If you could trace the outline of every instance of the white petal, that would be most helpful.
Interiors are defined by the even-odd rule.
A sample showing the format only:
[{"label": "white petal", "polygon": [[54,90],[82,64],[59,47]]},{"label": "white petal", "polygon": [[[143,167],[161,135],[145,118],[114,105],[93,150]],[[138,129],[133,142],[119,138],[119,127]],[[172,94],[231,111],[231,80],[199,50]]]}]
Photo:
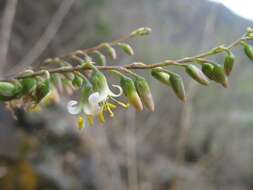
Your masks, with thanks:
[{"label": "white petal", "polygon": [[78,102],[74,100],[72,100],[68,102],[67,107],[69,113],[74,115],[79,114],[81,110],[79,104],[78,106]]},{"label": "white petal", "polygon": [[95,104],[99,104],[100,100],[100,96],[98,92],[94,92],[96,93],[93,93],[89,96],[88,101],[91,105]]},{"label": "white petal", "polygon": [[102,106],[101,108],[98,104],[95,104],[91,105],[84,105],[83,110],[83,111],[86,115],[90,115],[94,116],[99,114],[102,110]]},{"label": "white petal", "polygon": [[109,95],[113,97],[120,97],[123,93],[122,87],[118,85],[111,85],[114,87],[118,89],[119,91],[117,94],[113,93],[110,89],[109,91]]}]

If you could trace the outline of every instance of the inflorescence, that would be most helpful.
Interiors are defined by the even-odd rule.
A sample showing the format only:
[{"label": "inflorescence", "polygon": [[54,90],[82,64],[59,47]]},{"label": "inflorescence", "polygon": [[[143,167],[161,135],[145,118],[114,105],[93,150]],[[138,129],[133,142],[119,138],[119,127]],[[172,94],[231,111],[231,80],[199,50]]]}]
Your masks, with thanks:
[{"label": "inflorescence", "polygon": [[[114,116],[114,110],[119,106],[126,108],[132,106],[138,111],[142,111],[144,106],[151,111],[155,110],[153,99],[149,85],[145,78],[133,71],[140,70],[148,70],[153,78],[172,89],[177,97],[183,101],[187,100],[186,99],[184,84],[181,76],[174,72],[168,70],[168,66],[175,66],[182,67],[191,78],[202,85],[206,86],[212,81],[221,84],[225,89],[228,85],[228,79],[233,69],[235,62],[235,57],[231,50],[238,46],[242,46],[245,54],[253,62],[253,47],[247,42],[253,39],[253,29],[249,27],[243,36],[228,46],[223,45],[219,46],[199,55],[176,60],[165,60],[158,63],[148,64],[137,62],[121,66],[117,65],[107,65],[107,56],[113,60],[117,59],[116,48],[120,48],[125,53],[130,56],[134,55],[134,50],[126,41],[138,37],[147,35],[152,31],[147,26],[136,30],[124,37],[109,43],[103,43],[91,48],[75,51],[63,56],[47,59],[35,68],[26,70],[20,74],[10,79],[0,81],[0,101],[5,102],[8,109],[12,111],[17,108],[22,108],[26,111],[30,112],[39,111],[42,107],[52,103],[57,103],[60,98],[59,94],[66,93],[70,95],[76,91],[80,92],[79,100],[70,100],[66,106],[70,114],[77,115],[77,125],[80,130],[87,124],[91,126],[94,125],[94,117],[97,117],[101,123],[105,123],[105,113],[112,117]],[[107,72],[119,78],[119,85],[114,85],[110,86],[104,73]],[[219,64],[207,59],[210,57],[219,55],[224,53],[224,60],[223,64]],[[126,96],[128,102],[125,103],[117,99],[122,95]],[[112,90],[113,86],[117,91]]]}]

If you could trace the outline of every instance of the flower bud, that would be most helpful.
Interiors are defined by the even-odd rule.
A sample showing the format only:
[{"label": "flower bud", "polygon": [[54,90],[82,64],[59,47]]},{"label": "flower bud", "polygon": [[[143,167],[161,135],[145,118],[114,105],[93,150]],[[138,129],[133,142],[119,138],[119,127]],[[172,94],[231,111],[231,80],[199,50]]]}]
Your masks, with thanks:
[{"label": "flower bud", "polygon": [[93,52],[96,53],[97,57],[97,61],[98,65],[103,66],[107,65],[106,64],[106,58],[101,52],[97,51]]},{"label": "flower bud", "polygon": [[27,94],[32,92],[36,89],[37,83],[37,82],[35,78],[25,78],[20,81],[20,82],[22,86],[24,94]]},{"label": "flower bud", "polygon": [[235,57],[232,52],[229,52],[228,56],[227,54],[224,61],[224,70],[226,75],[229,76],[234,66]]},{"label": "flower bud", "polygon": [[244,42],[243,43],[244,51],[247,57],[252,61],[253,61],[253,47],[251,45]]},{"label": "flower bud", "polygon": [[77,74],[76,74],[74,79],[73,79],[72,83],[74,87],[79,88],[82,86],[83,82],[83,78],[81,77]]},{"label": "flower bud", "polygon": [[110,44],[106,43],[103,45],[103,46],[107,48],[109,55],[109,57],[113,60],[115,60],[117,57],[116,51],[115,50]]},{"label": "flower bud", "polygon": [[128,98],[129,102],[137,111],[141,111],[143,110],[143,106],[139,96],[136,90],[133,80],[131,78],[124,76],[122,76],[120,82],[120,84],[126,97]]},{"label": "flower bud", "polygon": [[132,32],[131,35],[133,36],[137,35],[142,36],[147,35],[151,33],[152,29],[148,27],[143,27],[141,28],[140,28]]},{"label": "flower bud", "polygon": [[98,92],[102,92],[106,87],[107,89],[108,83],[107,85],[107,80],[103,73],[97,70],[94,70],[92,75],[90,81],[93,87],[93,90]]},{"label": "flower bud", "polygon": [[224,70],[223,67],[217,64],[214,65],[213,73],[214,79],[213,79],[214,81],[223,85],[223,87],[227,88],[228,84],[228,80]]},{"label": "flower bud", "polygon": [[129,44],[123,43],[118,43],[118,44],[122,49],[124,52],[130,56],[134,55],[134,52],[132,48]]},{"label": "flower bud", "polygon": [[144,104],[150,111],[154,111],[155,107],[154,109],[154,103],[152,95],[148,84],[144,78],[142,77],[137,77],[134,82],[135,84],[136,89],[139,96],[141,100]]},{"label": "flower bud", "polygon": [[207,78],[199,68],[194,65],[187,65],[186,67],[186,71],[192,78],[198,82],[203,85],[207,85],[209,84],[209,80]]},{"label": "flower bud", "polygon": [[170,75],[164,72],[162,72],[156,69],[152,69],[151,74],[154,78],[166,85],[169,86],[171,86],[170,79]]},{"label": "flower bud", "polygon": [[208,63],[204,63],[202,66],[202,71],[205,75],[206,76],[211,80],[215,80],[214,79],[213,71],[214,67],[212,64]]},{"label": "flower bud", "polygon": [[183,101],[185,101],[185,99],[186,99],[184,86],[182,78],[178,75],[174,73],[172,73],[171,72],[170,77],[171,86],[173,90],[177,96],[177,97]]},{"label": "flower bud", "polygon": [[15,99],[16,96],[18,91],[16,90],[18,89],[16,85],[12,83],[8,82],[0,82],[0,101],[8,101],[14,99]]}]

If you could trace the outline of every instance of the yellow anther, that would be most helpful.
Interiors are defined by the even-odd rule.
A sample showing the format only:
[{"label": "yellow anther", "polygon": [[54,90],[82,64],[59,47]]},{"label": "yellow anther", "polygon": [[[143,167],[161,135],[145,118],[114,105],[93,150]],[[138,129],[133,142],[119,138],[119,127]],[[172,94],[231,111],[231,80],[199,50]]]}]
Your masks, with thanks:
[{"label": "yellow anther", "polygon": [[107,104],[106,103],[106,107],[109,113],[110,118],[111,117],[114,117],[114,114],[111,109],[109,105]]},{"label": "yellow anther", "polygon": [[87,117],[89,125],[92,126],[94,126],[94,119],[92,115],[88,115]]},{"label": "yellow anther", "polygon": [[105,119],[103,111],[102,110],[99,114],[99,120],[102,124],[105,123]]},{"label": "yellow anther", "polygon": [[111,109],[116,109],[118,107],[116,105],[111,103],[107,103],[108,107]]},{"label": "yellow anther", "polygon": [[80,116],[78,120],[78,129],[80,130],[84,128],[85,126],[83,117]]}]

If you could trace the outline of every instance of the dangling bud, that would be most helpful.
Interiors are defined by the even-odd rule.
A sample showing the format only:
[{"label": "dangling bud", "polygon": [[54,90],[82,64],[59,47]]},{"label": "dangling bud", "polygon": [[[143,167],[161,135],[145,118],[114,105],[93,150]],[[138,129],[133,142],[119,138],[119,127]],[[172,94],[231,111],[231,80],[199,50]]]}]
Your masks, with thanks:
[{"label": "dangling bud", "polygon": [[224,88],[227,88],[228,84],[228,80],[224,70],[223,67],[217,64],[214,64],[213,75],[214,79],[213,80],[218,83],[222,84]]},{"label": "dangling bud", "polygon": [[15,84],[8,82],[0,82],[0,101],[8,101],[16,98],[18,92],[19,92],[18,90],[19,88],[21,92],[21,88],[17,87]]},{"label": "dangling bud", "polygon": [[77,74],[76,74],[74,79],[73,79],[72,83],[74,87],[79,88],[82,86],[83,82],[84,79]]},{"label": "dangling bud", "polygon": [[27,94],[32,92],[36,89],[37,83],[36,79],[34,78],[25,78],[20,81],[20,82],[23,88],[24,95],[25,94]]},{"label": "dangling bud", "polygon": [[105,66],[106,64],[106,58],[101,52],[97,51],[93,52],[96,53],[97,57],[97,64],[101,66]]},{"label": "dangling bud", "polygon": [[91,82],[93,86],[93,90],[96,92],[102,92],[106,87],[107,89],[108,83],[107,85],[107,80],[103,73],[98,70],[94,70],[92,75],[90,81]]},{"label": "dangling bud", "polygon": [[186,68],[186,72],[195,80],[201,84],[204,85],[208,86],[207,85],[209,84],[209,80],[207,78],[199,68],[194,65],[187,65]]},{"label": "dangling bud", "polygon": [[170,79],[171,85],[173,90],[177,96],[177,97],[183,101],[187,100],[186,99],[184,86],[182,78],[178,75],[174,73],[171,73],[170,75]]},{"label": "dangling bud", "polygon": [[134,55],[134,52],[132,48],[129,44],[123,43],[118,43],[117,45],[121,47],[124,52],[130,56]]},{"label": "dangling bud", "polygon": [[102,45],[107,48],[109,55],[109,57],[113,60],[115,60],[117,57],[116,51],[110,44],[106,43]]},{"label": "dangling bud", "polygon": [[139,96],[134,85],[134,83],[132,79],[128,77],[124,76],[122,76],[120,82],[120,84],[126,97],[128,98],[129,102],[137,111],[141,111],[143,110],[143,106]]},{"label": "dangling bud", "polygon": [[150,111],[154,111],[155,107],[154,109],[154,103],[152,95],[148,84],[144,78],[142,77],[136,77],[135,81],[134,81],[137,92],[139,96],[144,104]]},{"label": "dangling bud", "polygon": [[242,42],[244,49],[244,51],[247,57],[252,61],[253,61],[253,47],[251,45],[244,42]]},{"label": "dangling bud", "polygon": [[140,28],[132,32],[131,35],[133,36],[137,35],[142,36],[147,35],[151,33],[152,29],[148,27],[143,27],[141,28]]},{"label": "dangling bud", "polygon": [[232,52],[229,52],[228,55],[226,55],[224,62],[224,70],[226,75],[229,76],[234,66],[235,57]]},{"label": "dangling bud", "polygon": [[171,86],[170,79],[170,75],[164,72],[160,71],[157,69],[152,69],[151,74],[154,78],[166,85],[169,86]]},{"label": "dangling bud", "polygon": [[214,74],[213,73],[214,65],[210,63],[204,63],[202,66],[202,71],[205,75],[206,76],[211,80],[214,80]]}]

